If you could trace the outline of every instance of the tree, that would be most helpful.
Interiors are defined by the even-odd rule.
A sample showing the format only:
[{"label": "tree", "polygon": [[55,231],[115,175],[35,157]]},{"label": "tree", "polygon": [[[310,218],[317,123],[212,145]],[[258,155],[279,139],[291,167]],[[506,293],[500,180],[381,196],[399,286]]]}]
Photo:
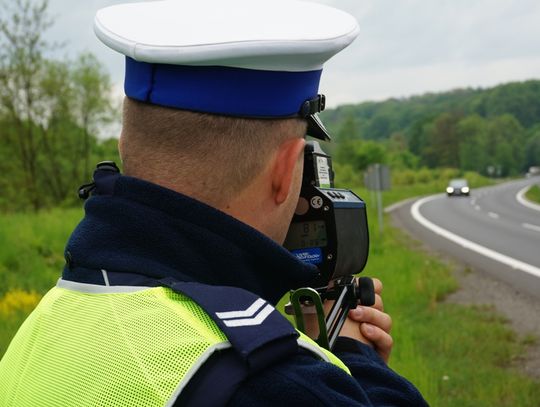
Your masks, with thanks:
[{"label": "tree", "polygon": [[46,119],[48,112],[38,85],[43,76],[44,62],[44,52],[51,48],[43,37],[44,32],[51,26],[52,22],[47,13],[48,0],[42,0],[36,4],[30,0],[14,0],[0,4],[4,12],[0,18],[0,110],[8,123],[14,127],[15,132],[6,132],[2,136],[9,137],[8,141],[17,147],[14,152],[21,166],[25,187],[28,192],[31,203],[35,210],[41,208],[40,196],[37,186],[37,180],[38,130],[36,124],[42,124]]},{"label": "tree", "polygon": [[421,154],[428,166],[433,167],[448,167],[459,168],[459,146],[460,142],[457,130],[457,124],[461,117],[458,115],[450,113],[444,113],[440,115],[426,128],[427,132],[426,144]]},{"label": "tree", "polygon": [[426,145],[427,141],[428,126],[430,125],[434,118],[433,116],[427,116],[415,122],[411,127],[407,133],[408,141],[408,145],[411,152],[419,157],[421,155]]},{"label": "tree", "polygon": [[526,143],[525,150],[525,168],[528,168],[532,166],[540,166],[540,125],[534,128]]},{"label": "tree", "polygon": [[373,141],[351,140],[342,142],[338,145],[336,153],[336,161],[340,164],[348,164],[356,171],[364,171],[371,163],[384,163],[386,160],[386,151],[384,147],[381,143]]},{"label": "tree", "polygon": [[338,131],[336,139],[340,141],[344,141],[357,139],[361,138],[357,121],[354,116],[350,115],[346,117],[346,118],[341,125]]},{"label": "tree", "polygon": [[491,117],[501,116],[505,114],[509,114],[515,117],[519,122],[523,126],[529,127],[540,121],[540,105],[537,103],[540,98],[540,82],[531,80],[519,83],[512,83],[500,85],[486,92],[487,93],[484,97],[484,107],[486,116]]},{"label": "tree", "polygon": [[459,153],[460,167],[462,170],[473,171],[486,174],[489,161],[487,151],[488,140],[487,133],[487,121],[478,115],[472,115],[460,120],[457,126],[458,137],[460,140]]},{"label": "tree", "polygon": [[92,134],[97,134],[99,126],[111,121],[113,118],[113,108],[111,104],[110,93],[111,84],[109,76],[97,59],[91,54],[86,53],[81,55],[75,63],[72,74],[73,84],[73,112],[75,120],[82,131],[82,150],[79,158],[83,161],[83,173],[86,180],[90,175],[90,143]]},{"label": "tree", "polygon": [[114,113],[110,100],[110,78],[95,57],[85,53],[75,60],[56,61],[47,58],[45,54],[52,47],[42,39],[43,32],[52,24],[47,15],[47,0],[33,6],[32,0],[17,0],[7,8],[8,13],[0,19],[0,121],[3,125],[0,134],[3,147],[0,151],[0,170],[11,179],[1,181],[4,194],[10,196],[0,205],[15,208],[25,208],[25,199],[34,210],[72,200],[77,186],[90,178],[90,161],[96,157],[93,152],[98,146],[97,135],[100,127],[112,119]]},{"label": "tree", "polygon": [[489,140],[486,148],[488,155],[492,160],[491,165],[498,169],[498,175],[505,176],[518,173],[524,169],[525,159],[524,151],[525,133],[523,128],[516,118],[508,114],[489,119],[488,130],[488,134]]}]

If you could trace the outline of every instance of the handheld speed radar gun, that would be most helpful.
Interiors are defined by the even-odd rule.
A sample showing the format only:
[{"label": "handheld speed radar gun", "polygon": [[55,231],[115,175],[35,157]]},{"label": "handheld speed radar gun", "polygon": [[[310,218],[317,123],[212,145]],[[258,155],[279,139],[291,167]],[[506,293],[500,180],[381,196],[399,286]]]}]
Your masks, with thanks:
[{"label": "handheld speed radar gun", "polygon": [[[351,190],[334,188],[334,174],[330,156],[324,153],[317,141],[309,141],[306,145],[304,155],[304,171],[299,201],[285,240],[284,246],[302,261],[316,265],[319,271],[318,276],[312,287],[302,288],[292,292],[286,312],[294,315],[298,330],[305,331],[304,313],[316,313],[319,326],[319,334],[317,341],[322,347],[332,348],[347,317],[348,311],[356,307],[358,303],[369,306],[374,304],[375,297],[372,279],[366,277],[357,279],[353,276],[362,271],[367,261],[369,246],[369,238],[365,202]],[[323,300],[336,300],[328,316],[324,317]]]}]

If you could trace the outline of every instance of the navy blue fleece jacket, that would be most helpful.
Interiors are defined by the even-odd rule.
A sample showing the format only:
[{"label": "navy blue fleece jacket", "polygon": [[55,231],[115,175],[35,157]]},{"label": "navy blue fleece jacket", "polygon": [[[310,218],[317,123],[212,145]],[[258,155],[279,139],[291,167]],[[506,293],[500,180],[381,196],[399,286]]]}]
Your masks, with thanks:
[{"label": "navy blue fleece jacket", "polygon": [[[73,233],[66,247],[66,264],[63,279],[92,283],[101,278],[100,270],[105,269],[118,275],[126,274],[136,286],[146,279],[171,279],[212,285],[238,287],[249,291],[275,305],[288,290],[308,285],[317,273],[315,267],[298,260],[286,250],[254,229],[219,211],[193,199],[150,183],[126,176],[115,177],[98,185],[97,194],[86,202],[84,218]],[[422,406],[427,405],[414,386],[389,368],[370,347],[349,338],[340,338],[333,352],[350,368],[351,375],[328,363],[302,353],[277,363],[249,378],[238,387],[227,405],[234,406]]]}]

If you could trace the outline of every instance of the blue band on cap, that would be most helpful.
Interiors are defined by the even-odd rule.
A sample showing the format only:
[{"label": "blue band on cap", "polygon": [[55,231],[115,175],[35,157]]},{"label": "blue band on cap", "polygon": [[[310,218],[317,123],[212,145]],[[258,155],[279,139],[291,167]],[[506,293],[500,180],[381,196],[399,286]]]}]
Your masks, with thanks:
[{"label": "blue band on cap", "polygon": [[317,95],[322,70],[301,72],[268,71],[226,67],[208,66],[183,66],[163,64],[154,64],[136,61],[126,56],[125,94],[129,97],[145,102],[158,105],[195,111],[232,116],[249,117],[284,117],[296,115],[305,101]]}]

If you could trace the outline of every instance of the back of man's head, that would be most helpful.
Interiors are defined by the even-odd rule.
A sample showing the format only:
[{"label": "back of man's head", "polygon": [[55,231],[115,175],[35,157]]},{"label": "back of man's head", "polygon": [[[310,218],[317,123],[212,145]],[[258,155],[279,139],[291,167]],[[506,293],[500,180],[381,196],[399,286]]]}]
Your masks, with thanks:
[{"label": "back of man's head", "polygon": [[304,137],[306,130],[306,121],[299,119],[248,119],[205,114],[147,104],[125,97],[123,113],[123,126],[120,144],[120,150],[124,171],[128,175],[144,179],[184,193],[216,207],[222,206],[252,183],[268,164],[269,159],[282,143],[288,139]]}]

